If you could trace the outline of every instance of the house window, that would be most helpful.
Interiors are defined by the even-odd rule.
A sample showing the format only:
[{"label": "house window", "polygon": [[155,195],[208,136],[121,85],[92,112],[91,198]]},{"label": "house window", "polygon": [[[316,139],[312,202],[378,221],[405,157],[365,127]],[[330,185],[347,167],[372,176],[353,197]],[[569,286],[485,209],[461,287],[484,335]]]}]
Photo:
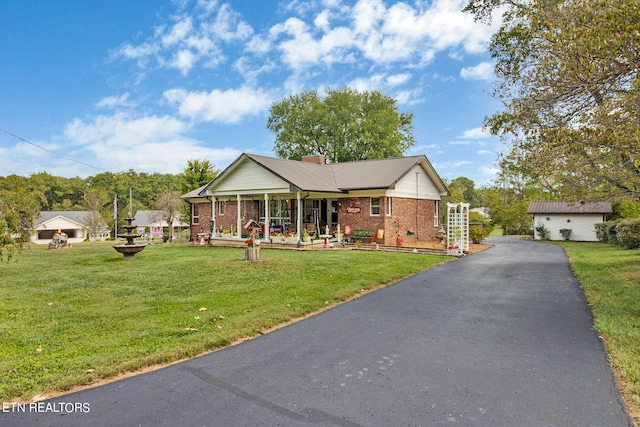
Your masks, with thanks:
[{"label": "house window", "polygon": [[386,216],[391,216],[392,214],[392,198],[390,197],[389,196],[386,200]]},{"label": "house window", "polygon": [[380,199],[379,197],[377,198],[370,198],[370,215],[373,216],[379,216],[380,214]]},{"label": "house window", "polygon": [[439,200],[435,200],[434,203],[434,226],[438,226],[439,224]]},{"label": "house window", "polygon": [[218,213],[220,216],[224,216],[225,214],[226,205],[226,201],[218,201]]},{"label": "house window", "polygon": [[199,224],[199,204],[197,203],[193,203],[192,206],[192,224],[196,225]]}]

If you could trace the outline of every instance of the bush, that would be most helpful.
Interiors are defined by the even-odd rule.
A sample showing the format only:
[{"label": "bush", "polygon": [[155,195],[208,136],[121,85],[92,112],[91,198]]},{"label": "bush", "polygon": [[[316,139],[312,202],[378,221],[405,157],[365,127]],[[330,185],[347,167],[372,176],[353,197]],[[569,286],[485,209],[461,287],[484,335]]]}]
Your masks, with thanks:
[{"label": "bush", "polygon": [[470,225],[475,225],[473,224],[482,225],[489,233],[493,230],[493,225],[490,219],[489,219],[483,215],[477,212],[470,212],[469,215],[469,221]]},{"label": "bush", "polygon": [[640,248],[640,219],[626,219],[619,222],[616,227],[616,239],[619,245],[624,247],[628,249],[633,249]]},{"label": "bush", "polygon": [[471,225],[469,228],[469,237],[473,243],[478,244],[489,235],[489,230],[481,225]]},{"label": "bush", "polygon": [[541,240],[549,240],[550,238],[550,231],[543,225],[545,224],[539,224],[539,225],[535,227],[535,231],[537,232],[540,237]]},{"label": "bush", "polygon": [[607,230],[607,223],[602,222],[604,223],[601,223],[595,224],[595,228],[596,236],[599,241],[604,243],[608,243],[609,242],[609,238]]},{"label": "bush", "polygon": [[564,229],[560,229],[559,231],[562,236],[564,240],[569,241],[571,238],[572,234],[572,230],[570,229],[562,228]]},{"label": "bush", "polygon": [[607,242],[613,244],[619,244],[617,238],[617,232],[616,228],[618,224],[623,220],[620,219],[610,221],[606,222],[606,228]]}]

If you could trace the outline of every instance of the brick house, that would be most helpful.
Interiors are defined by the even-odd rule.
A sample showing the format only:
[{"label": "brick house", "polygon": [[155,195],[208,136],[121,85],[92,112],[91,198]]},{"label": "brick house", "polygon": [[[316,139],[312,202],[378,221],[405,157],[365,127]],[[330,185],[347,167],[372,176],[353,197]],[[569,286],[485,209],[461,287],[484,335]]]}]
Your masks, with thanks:
[{"label": "brick house", "polygon": [[441,197],[449,194],[445,185],[424,155],[386,159],[326,164],[323,156],[308,156],[299,161],[274,158],[244,153],[208,184],[182,196],[191,204],[191,237],[194,241],[200,235],[212,233],[212,238],[244,239],[248,231],[248,223],[257,224],[261,231],[270,230],[269,236],[302,236],[304,229],[312,234],[337,236],[338,232],[350,234],[355,238],[372,239],[381,244],[394,245],[399,236],[407,246],[418,241],[438,241]]}]

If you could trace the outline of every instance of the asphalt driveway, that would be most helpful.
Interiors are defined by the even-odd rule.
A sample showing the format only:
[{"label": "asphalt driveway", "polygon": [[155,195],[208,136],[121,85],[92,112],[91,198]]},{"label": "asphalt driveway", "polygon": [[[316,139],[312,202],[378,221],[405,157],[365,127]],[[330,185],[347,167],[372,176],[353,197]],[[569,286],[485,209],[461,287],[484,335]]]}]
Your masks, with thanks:
[{"label": "asphalt driveway", "polygon": [[43,402],[40,407],[4,407],[0,417],[1,426],[302,426],[307,425],[370,426],[632,426],[625,410],[581,290],[572,275],[561,247],[512,238],[497,238],[493,248],[440,266],[287,327],[233,347],[149,373]]}]

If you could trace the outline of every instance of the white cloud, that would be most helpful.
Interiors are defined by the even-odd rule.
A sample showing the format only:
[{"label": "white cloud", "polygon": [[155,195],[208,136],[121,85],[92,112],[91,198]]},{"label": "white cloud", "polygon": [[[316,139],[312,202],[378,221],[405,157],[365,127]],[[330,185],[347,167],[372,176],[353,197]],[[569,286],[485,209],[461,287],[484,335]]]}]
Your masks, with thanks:
[{"label": "white cloud", "polygon": [[442,162],[434,163],[434,165],[433,165],[435,169],[440,169],[444,170],[457,169],[469,166],[473,164],[473,162],[466,160],[458,160],[456,161]]},{"label": "white cloud", "polygon": [[166,47],[170,47],[184,41],[193,28],[193,23],[191,17],[186,17],[186,18],[178,22],[174,25],[169,33],[162,36],[161,40],[162,44]]},{"label": "white cloud", "polygon": [[396,86],[401,85],[407,82],[411,79],[412,75],[409,73],[402,73],[398,74],[392,75],[387,78],[387,81],[390,86]]},{"label": "white cloud", "polygon": [[477,128],[470,129],[463,132],[462,138],[467,139],[485,139],[490,137],[490,135],[481,127],[475,127]]},{"label": "white cloud", "polygon": [[119,96],[114,96],[106,97],[97,102],[95,105],[96,108],[112,108],[125,107],[130,108],[135,106],[136,104],[135,102],[129,101],[129,91]]},{"label": "white cloud", "polygon": [[496,154],[492,151],[488,150],[478,150],[476,153],[476,154],[481,155],[485,155]]},{"label": "white cloud", "polygon": [[412,62],[418,57],[418,63],[425,64],[432,60],[437,51],[460,47],[470,53],[479,53],[484,51],[492,33],[491,27],[474,22],[472,16],[461,12],[465,4],[465,0],[438,0],[426,9],[415,8],[403,2],[398,2],[387,8],[381,0],[359,0],[352,10],[354,26],[353,30],[359,41],[364,56],[376,62],[385,63],[404,61]]},{"label": "white cloud", "polygon": [[153,115],[149,116],[138,116],[128,113],[118,113],[111,115],[102,115],[86,120],[76,118],[65,127],[63,137],[70,144],[75,147],[76,152],[86,157],[87,152],[93,160],[88,161],[106,170],[117,171],[132,169],[139,171],[162,171],[166,173],[180,173],[188,159],[196,156],[211,159],[215,162],[229,161],[241,154],[237,149],[229,148],[211,149],[203,146],[201,142],[185,136],[190,129],[188,124],[174,117]]},{"label": "white cloud", "polygon": [[197,57],[192,51],[185,49],[177,52],[171,62],[171,66],[178,69],[183,75],[187,75],[190,70],[194,67]]},{"label": "white cloud", "polygon": [[491,80],[493,77],[494,65],[489,62],[483,62],[473,67],[466,67],[461,70],[460,75],[463,79],[470,80]]},{"label": "white cloud", "polygon": [[208,16],[210,14],[214,11],[218,4],[218,0],[197,0],[197,6],[204,11],[204,16]]},{"label": "white cloud", "polygon": [[128,59],[137,59],[150,56],[157,53],[159,50],[159,46],[154,43],[147,42],[137,46],[128,43],[123,46],[115,53]]},{"label": "white cloud", "polygon": [[[226,60],[222,46],[226,43],[234,43],[247,40],[253,35],[253,28],[247,23],[227,3],[219,7],[217,1],[199,1],[196,8],[204,12],[200,16],[195,13],[191,17],[185,12],[186,7],[180,7],[180,13],[173,15],[171,24],[163,24],[156,26],[153,35],[139,45],[125,44],[116,52],[112,54],[112,58],[136,59],[139,68],[146,69],[152,60],[161,68],[175,68],[185,77],[201,60],[208,68],[214,68]],[[215,18],[210,19],[215,12]]]},{"label": "white cloud", "polygon": [[[485,50],[493,28],[487,25],[474,22],[472,15],[461,12],[466,0],[436,0],[431,3],[396,2],[389,5],[381,0],[360,0],[348,5],[338,0],[294,1],[287,4],[286,9],[291,15],[270,27],[257,31],[228,3],[200,0],[189,17],[186,4],[171,19],[171,23],[157,26],[154,35],[139,45],[127,44],[118,51],[122,58],[137,60],[140,67],[145,69],[152,60],[159,66],[177,69],[183,75],[188,75],[199,62],[210,68],[221,66],[231,54],[227,49],[240,50],[246,54],[245,66],[258,60],[267,61],[288,68],[298,75],[312,69],[317,73],[334,65],[354,64],[358,66],[388,66],[394,64],[402,64],[407,67],[423,67],[434,59],[437,53],[446,50],[461,57],[466,53],[479,53]],[[466,78],[480,78],[488,65],[482,65],[466,68],[460,73]],[[397,80],[389,76],[388,86],[407,84],[408,77],[398,73]]]},{"label": "white cloud", "polygon": [[329,10],[324,9],[320,14],[318,14],[314,21],[314,25],[320,29],[324,30],[325,31],[329,31],[330,27],[329,17],[330,13]]},{"label": "white cloud", "polygon": [[220,39],[227,42],[239,40],[247,40],[253,33],[253,28],[247,23],[241,19],[241,15],[232,9],[229,4],[223,4],[218,11],[216,18],[212,25],[203,25],[203,28],[209,31]]},{"label": "white cloud", "polygon": [[215,89],[210,92],[190,92],[181,88],[176,88],[165,91],[163,98],[170,103],[178,106],[178,111],[181,116],[210,122],[229,123],[236,123],[246,116],[256,115],[268,110],[272,101],[271,97],[261,89],[255,89],[248,87],[240,87],[242,88],[223,91]]},{"label": "white cloud", "polygon": [[351,81],[348,85],[350,87],[357,91],[361,92],[366,91],[381,90],[383,86],[385,79],[385,74],[375,74],[365,78],[358,78]]}]

